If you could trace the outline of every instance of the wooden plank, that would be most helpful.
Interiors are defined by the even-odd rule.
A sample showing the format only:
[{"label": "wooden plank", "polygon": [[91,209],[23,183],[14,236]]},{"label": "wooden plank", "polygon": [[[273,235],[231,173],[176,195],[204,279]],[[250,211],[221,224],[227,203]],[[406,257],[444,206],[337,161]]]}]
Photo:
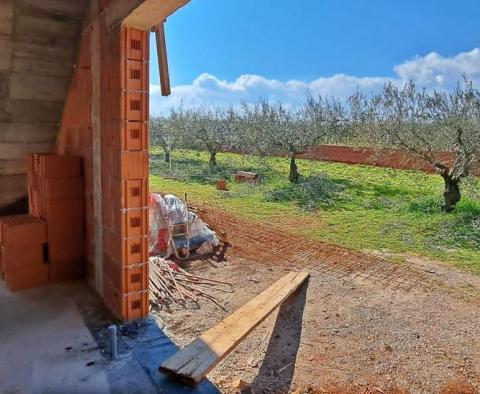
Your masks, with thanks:
[{"label": "wooden plank", "polygon": [[212,368],[222,360],[256,327],[278,306],[300,287],[300,286],[310,275],[306,272],[290,272],[275,283],[218,324],[203,334],[191,343],[168,359],[160,366],[159,370],[188,384],[195,384],[200,382]]},{"label": "wooden plank", "polygon": [[156,26],[155,30],[158,61],[160,82],[161,88],[161,92],[162,96],[169,96],[171,93],[169,73],[167,54],[164,28],[164,24],[163,22]]}]

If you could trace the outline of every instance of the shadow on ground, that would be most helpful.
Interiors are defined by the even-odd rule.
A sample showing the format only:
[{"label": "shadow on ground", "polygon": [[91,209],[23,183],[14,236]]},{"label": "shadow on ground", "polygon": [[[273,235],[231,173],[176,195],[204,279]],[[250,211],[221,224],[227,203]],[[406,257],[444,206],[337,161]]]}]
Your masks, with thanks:
[{"label": "shadow on ground", "polygon": [[264,392],[288,392],[293,380],[297,355],[300,345],[302,330],[303,314],[305,306],[308,283],[308,279],[291,297],[282,304],[279,310],[276,321],[268,346],[265,357],[257,375],[252,384],[253,389],[260,389]]}]

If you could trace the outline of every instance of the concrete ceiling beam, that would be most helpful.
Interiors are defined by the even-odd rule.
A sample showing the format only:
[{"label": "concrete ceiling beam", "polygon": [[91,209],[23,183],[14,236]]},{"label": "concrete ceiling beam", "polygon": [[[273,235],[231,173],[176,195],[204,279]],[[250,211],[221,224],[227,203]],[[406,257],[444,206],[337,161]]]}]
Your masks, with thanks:
[{"label": "concrete ceiling beam", "polygon": [[143,30],[149,30],[163,21],[170,15],[178,9],[188,3],[191,0],[112,0],[105,10],[107,26],[112,30],[121,25],[121,24]]}]

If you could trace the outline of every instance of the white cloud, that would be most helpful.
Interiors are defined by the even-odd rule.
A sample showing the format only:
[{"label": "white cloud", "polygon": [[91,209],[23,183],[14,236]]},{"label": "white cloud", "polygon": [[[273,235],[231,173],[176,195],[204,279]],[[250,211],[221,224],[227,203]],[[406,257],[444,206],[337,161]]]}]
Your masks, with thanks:
[{"label": "white cloud", "polygon": [[394,77],[358,77],[341,74],[317,79],[309,82],[305,82],[296,80],[284,81],[269,79],[256,75],[242,75],[232,82],[219,79],[211,74],[205,73],[196,78],[192,84],[173,87],[171,96],[165,98],[160,95],[160,89],[158,85],[151,85],[151,94],[150,113],[155,114],[165,113],[173,106],[179,106],[182,102],[185,107],[194,107],[214,105],[237,105],[242,101],[253,102],[261,98],[293,105],[301,103],[307,91],[311,91],[314,95],[318,94],[346,98],[358,88],[367,93],[377,92],[387,81],[402,84],[412,79],[418,86],[430,89],[452,89],[465,73],[470,77],[476,85],[480,84],[480,49],[476,48],[469,52],[465,52],[451,57],[444,57],[434,52],[422,57],[419,56],[394,67]]}]

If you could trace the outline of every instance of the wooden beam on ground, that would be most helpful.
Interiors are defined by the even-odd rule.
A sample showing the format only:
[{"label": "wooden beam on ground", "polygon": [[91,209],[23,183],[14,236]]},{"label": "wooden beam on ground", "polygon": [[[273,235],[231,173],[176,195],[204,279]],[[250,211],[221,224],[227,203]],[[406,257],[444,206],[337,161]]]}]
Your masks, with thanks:
[{"label": "wooden beam on ground", "polygon": [[156,42],[158,59],[159,74],[160,78],[161,92],[162,96],[169,96],[171,93],[169,73],[167,53],[166,46],[165,34],[164,29],[164,22],[162,22],[155,27]]},{"label": "wooden beam on ground", "polygon": [[197,384],[221,361],[256,327],[278,306],[297,290],[300,286],[310,275],[306,272],[290,272],[232,314],[196,339],[191,343],[168,359],[160,366],[159,370],[187,384]]}]

